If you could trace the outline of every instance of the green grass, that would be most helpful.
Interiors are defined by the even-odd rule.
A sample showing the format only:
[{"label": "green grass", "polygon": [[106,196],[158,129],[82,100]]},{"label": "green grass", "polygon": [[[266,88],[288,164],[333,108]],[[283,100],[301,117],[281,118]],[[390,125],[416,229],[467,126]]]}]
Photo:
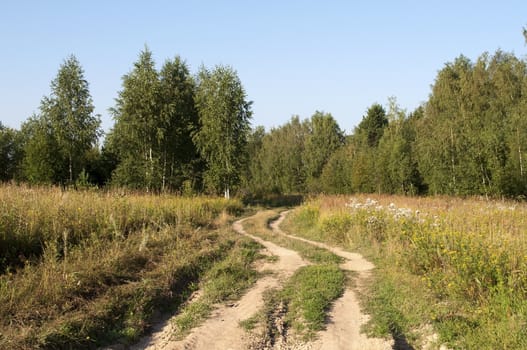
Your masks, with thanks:
[{"label": "green grass", "polygon": [[302,333],[309,337],[313,336],[315,332],[324,328],[325,321],[327,312],[331,303],[343,293],[345,281],[345,275],[337,266],[333,264],[327,265],[312,265],[303,267],[298,270],[287,283],[281,294],[282,300],[287,306],[286,320],[297,332]]},{"label": "green grass", "polygon": [[241,238],[225,259],[213,265],[205,274],[199,286],[203,293],[199,299],[188,304],[172,321],[175,325],[176,330],[174,336],[177,338],[182,338],[193,328],[200,324],[210,313],[213,309],[215,304],[226,301],[238,299],[242,295],[244,291],[256,281],[258,274],[251,266],[254,261],[262,257],[258,252],[262,248],[259,244],[246,238]]},{"label": "green grass", "polygon": [[393,271],[390,267],[380,266],[374,274],[375,278],[361,296],[363,308],[371,317],[364,330],[372,337],[385,337],[389,335],[395,339],[402,338],[420,349],[419,344],[422,326],[430,323],[430,317],[433,312],[433,300],[428,291],[420,288],[418,278],[410,275],[402,275]]},{"label": "green grass", "polygon": [[288,330],[288,335],[307,341],[314,339],[317,331],[325,329],[327,313],[333,301],[342,295],[346,281],[346,275],[334,264],[321,264],[301,267],[285,284],[282,289],[269,290],[264,295],[264,309],[239,324],[246,330],[251,330],[260,324],[264,326],[266,336],[270,339],[275,339],[279,337],[276,323],[282,323],[284,328]]},{"label": "green grass", "polygon": [[242,326],[247,329],[253,329],[258,324],[263,324],[266,329],[267,336],[271,338],[277,337],[275,321],[276,317],[283,318],[284,327],[294,329],[295,335],[307,339],[312,339],[316,332],[324,328],[327,312],[332,302],[343,294],[346,282],[346,277],[344,273],[338,266],[344,259],[324,249],[274,232],[269,228],[269,222],[279,217],[277,211],[270,210],[261,212],[245,221],[243,226],[247,232],[286,248],[297,251],[302,257],[314,264],[299,268],[295,273],[285,284],[283,289],[270,291],[264,296],[265,307],[261,312],[248,319],[241,322]]},{"label": "green grass", "polygon": [[174,336],[177,338],[181,338],[189,332],[193,328],[200,324],[210,313],[212,310],[212,306],[210,302],[204,301],[199,300],[191,303],[181,311],[181,313],[172,321],[175,325],[176,329]]},{"label": "green grass", "polygon": [[313,263],[322,264],[332,263],[337,264],[343,262],[342,258],[325,249],[314,246],[314,245],[281,235],[273,231],[269,227],[269,222],[275,220],[279,215],[277,211],[271,210],[263,211],[252,217],[248,220],[244,221],[244,227],[248,233],[272,242],[278,245],[298,252],[301,257]]},{"label": "green grass", "polygon": [[248,318],[249,319],[241,320],[239,323],[240,327],[241,327],[247,331],[251,331],[252,330],[257,326],[261,319],[261,314],[258,313],[254,315]]}]

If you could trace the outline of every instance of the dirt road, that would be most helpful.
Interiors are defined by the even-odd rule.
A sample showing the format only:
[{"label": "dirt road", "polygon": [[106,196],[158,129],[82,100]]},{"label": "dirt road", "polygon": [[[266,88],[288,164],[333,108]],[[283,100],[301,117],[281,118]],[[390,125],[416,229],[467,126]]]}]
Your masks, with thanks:
[{"label": "dirt road", "polygon": [[[239,326],[239,322],[252,316],[263,307],[263,295],[266,290],[279,287],[299,268],[308,264],[298,253],[246,233],[243,227],[243,219],[233,223],[234,230],[253,239],[263,245],[267,253],[278,257],[278,261],[272,263],[268,262],[258,268],[262,270],[272,271],[273,273],[262,278],[235,304],[218,308],[213,313],[202,325],[194,329],[185,339],[178,341],[170,340],[173,330],[169,319],[159,326],[151,336],[145,338],[131,349],[187,349],[204,349],[208,350],[217,349],[225,350],[250,349],[258,350],[263,349],[357,349],[385,350],[392,349],[393,342],[382,339],[369,338],[359,332],[361,327],[369,318],[361,312],[356,294],[351,288],[346,289],[342,296],[335,302],[329,315],[326,329],[318,334],[317,340],[311,343],[295,344],[290,344],[287,339],[276,339],[271,346],[264,342],[260,342]],[[355,284],[360,286],[367,277],[369,272],[374,266],[360,255],[348,252],[319,243],[287,235],[280,230],[279,226],[284,217],[284,213],[271,226],[275,232],[296,239],[327,249],[344,258],[345,262],[339,267],[357,273]]]}]

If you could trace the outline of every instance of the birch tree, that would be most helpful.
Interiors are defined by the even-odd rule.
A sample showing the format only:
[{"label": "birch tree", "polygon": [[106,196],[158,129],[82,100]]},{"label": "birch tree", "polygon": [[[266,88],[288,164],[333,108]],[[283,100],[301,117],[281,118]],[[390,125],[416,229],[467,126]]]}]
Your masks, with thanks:
[{"label": "birch tree", "polygon": [[138,188],[144,188],[147,192],[160,186],[161,181],[159,163],[158,144],[164,134],[164,130],[160,118],[159,87],[159,76],[156,70],[151,51],[145,47],[131,72],[123,76],[123,87],[116,101],[116,107],[111,111],[116,122],[109,138],[109,145],[117,155],[120,162],[114,173],[114,181],[118,184]]},{"label": "birch tree", "polygon": [[67,182],[73,183],[84,165],[86,152],[92,148],[101,134],[100,125],[100,117],[94,114],[94,107],[89,90],[89,86],[79,62],[76,57],[72,55],[62,64],[56,77],[51,83],[51,96],[43,98],[40,109],[42,118],[47,120],[52,130],[52,136],[56,140],[60,153],[53,156],[57,157],[64,156],[67,167]]},{"label": "birch tree", "polygon": [[202,156],[207,161],[207,168],[205,174],[205,181],[209,189],[218,192],[223,191],[225,198],[229,198],[231,188],[238,184],[245,157],[247,138],[250,131],[251,102],[247,101],[245,91],[237,74],[231,67],[219,65],[212,70],[202,67],[198,74],[198,83],[196,97],[196,104],[199,116],[200,130],[193,135],[195,143]]}]

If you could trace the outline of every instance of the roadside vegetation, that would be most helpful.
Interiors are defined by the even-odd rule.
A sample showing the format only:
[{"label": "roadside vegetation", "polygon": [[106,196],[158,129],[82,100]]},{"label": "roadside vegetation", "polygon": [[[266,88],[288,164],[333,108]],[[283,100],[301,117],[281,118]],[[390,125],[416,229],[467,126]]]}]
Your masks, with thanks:
[{"label": "roadside vegetation", "polygon": [[439,336],[439,343],[446,343],[450,348],[489,349],[524,349],[527,345],[526,329],[527,291],[527,246],[525,239],[527,206],[516,202],[492,201],[481,199],[460,199],[448,197],[426,198],[383,196],[323,197],[310,200],[290,215],[284,225],[310,239],[326,241],[351,249],[358,249],[374,260],[378,268],[371,286],[363,296],[365,309],[373,316],[366,330],[375,335],[403,337],[418,348],[431,327]]},{"label": "roadside vegetation", "polygon": [[185,305],[177,316],[171,320],[175,325],[175,331],[172,336],[178,339],[182,339],[190,330],[198,325],[207,318],[217,303],[238,299],[245,290],[254,283],[259,276],[257,272],[253,269],[251,265],[255,260],[264,257],[257,253],[262,246],[248,238],[241,237],[237,245],[225,259],[219,262],[212,267],[204,274],[203,278],[197,287],[201,293],[197,299]]},{"label": "roadside vegetation", "polygon": [[[289,238],[273,231],[269,227],[269,222],[278,218],[278,211],[270,210],[260,212],[243,222],[246,232],[286,248],[296,251],[311,264],[298,269],[289,280],[285,282],[283,288],[269,291],[265,298],[265,306],[260,314],[241,322],[242,326],[252,330],[259,323],[263,324],[266,329],[266,333],[271,339],[280,336],[275,332],[287,332],[292,329],[294,336],[306,339],[312,339],[316,332],[325,328],[326,315],[332,302],[342,295],[347,279],[346,274],[337,266],[343,259],[326,250],[301,241]],[[277,322],[282,324],[277,328]]]},{"label": "roadside vegetation", "polygon": [[[173,311],[191,295],[205,276],[221,284],[222,279],[214,278],[222,274],[223,284],[208,291],[214,301],[233,297],[254,280],[254,272],[245,269],[256,255],[257,245],[233,233],[229,225],[231,216],[240,213],[243,208],[239,201],[196,197],[188,198],[180,197],[73,191],[64,192],[57,188],[34,188],[3,185],[0,189],[0,244],[2,263],[0,278],[0,347],[12,349],[81,347],[92,348],[113,342],[132,343],[148,329],[152,315],[157,311]],[[223,277],[223,271],[230,271],[233,266],[235,275]]]},{"label": "roadside vegetation", "polygon": [[278,245],[298,252],[301,257],[312,263],[319,264],[325,263],[332,264],[336,264],[341,263],[343,259],[325,249],[314,246],[314,245],[297,240],[289,238],[270,229],[269,224],[279,217],[279,210],[269,210],[259,212],[242,223],[247,232],[253,235],[274,243]]}]

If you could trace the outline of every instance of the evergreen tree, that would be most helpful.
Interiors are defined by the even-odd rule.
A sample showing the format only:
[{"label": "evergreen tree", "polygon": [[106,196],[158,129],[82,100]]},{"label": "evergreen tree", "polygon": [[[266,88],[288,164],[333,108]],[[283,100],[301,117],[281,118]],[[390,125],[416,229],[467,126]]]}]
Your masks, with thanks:
[{"label": "evergreen tree", "polygon": [[353,147],[351,181],[354,191],[370,193],[381,191],[381,180],[383,170],[378,165],[377,148],[384,131],[388,124],[388,120],[385,109],[379,104],[375,103],[370,107],[360,123],[355,129],[354,134],[351,140]]},{"label": "evergreen tree", "polygon": [[388,120],[386,116],[386,112],[384,108],[379,104],[375,103],[368,109],[366,114],[361,121],[355,131],[356,137],[362,139],[358,142],[365,142],[368,147],[372,148],[377,147],[379,141],[383,134],[385,128],[388,124]]}]

